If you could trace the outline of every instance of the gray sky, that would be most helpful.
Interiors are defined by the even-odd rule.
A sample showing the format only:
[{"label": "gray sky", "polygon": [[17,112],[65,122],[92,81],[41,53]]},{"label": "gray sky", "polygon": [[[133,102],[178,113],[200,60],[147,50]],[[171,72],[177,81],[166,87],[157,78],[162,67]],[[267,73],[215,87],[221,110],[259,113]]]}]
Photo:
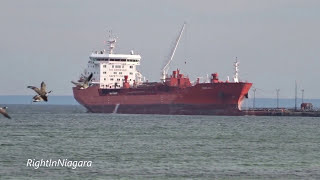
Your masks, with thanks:
[{"label": "gray sky", "polygon": [[276,89],[280,88],[280,98],[294,98],[294,83],[296,79],[299,86],[299,98],[301,94],[300,89],[305,89],[305,98],[320,98],[320,84],[318,79],[320,75],[320,1],[314,0],[231,0],[163,0],[159,1],[145,0],[119,0],[115,1],[97,0],[84,1],[74,0],[58,0],[54,1],[34,0],[23,1],[13,0],[2,0],[0,7],[0,51],[1,57],[0,74],[1,80],[0,95],[15,95],[34,94],[31,90],[26,88],[27,85],[40,85],[41,81],[46,81],[48,89],[52,89],[55,95],[72,95],[70,80],[76,80],[86,65],[90,51],[103,49],[105,37],[110,29],[119,37],[116,52],[121,53],[128,53],[132,48],[142,56],[140,71],[151,81],[158,81],[160,77],[160,71],[184,21],[187,21],[187,29],[178,48],[170,71],[178,67],[193,80],[197,77],[203,77],[213,72],[218,72],[222,81],[233,74],[233,64],[236,55],[240,62],[240,79],[252,82],[257,89],[256,97],[276,97]]}]

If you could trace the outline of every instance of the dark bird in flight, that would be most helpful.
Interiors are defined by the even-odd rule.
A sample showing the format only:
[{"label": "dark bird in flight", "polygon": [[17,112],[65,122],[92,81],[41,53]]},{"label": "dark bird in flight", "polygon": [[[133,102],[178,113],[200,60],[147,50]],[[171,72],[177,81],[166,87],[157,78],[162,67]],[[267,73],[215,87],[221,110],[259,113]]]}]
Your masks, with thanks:
[{"label": "dark bird in flight", "polygon": [[87,77],[85,78],[83,82],[79,81],[81,82],[76,82],[72,81],[70,82],[74,84],[78,87],[80,87],[80,89],[85,89],[89,87],[89,82],[92,78],[93,74],[92,73]]},{"label": "dark bird in flight", "polygon": [[47,103],[48,99],[48,94],[52,92],[52,91],[47,92],[46,89],[46,84],[43,82],[42,81],[40,89],[36,87],[32,86],[28,86],[26,87],[32,89],[39,95],[34,96],[33,98],[33,102],[46,101]]},{"label": "dark bird in flight", "polygon": [[3,107],[1,108],[0,106],[0,114],[1,114],[6,117],[6,118],[11,119],[11,118],[8,114],[6,110],[8,107]]}]

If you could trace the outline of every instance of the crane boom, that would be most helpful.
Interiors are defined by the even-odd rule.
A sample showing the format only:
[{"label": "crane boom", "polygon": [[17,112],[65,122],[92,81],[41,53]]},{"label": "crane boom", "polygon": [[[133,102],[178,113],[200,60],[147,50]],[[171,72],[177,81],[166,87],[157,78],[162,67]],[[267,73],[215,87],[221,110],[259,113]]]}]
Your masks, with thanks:
[{"label": "crane boom", "polygon": [[168,61],[164,67],[163,66],[162,72],[162,76],[161,78],[162,82],[165,82],[167,72],[169,68],[169,66],[174,56],[175,52],[177,48],[182,35],[186,24],[185,22],[182,27],[178,37],[177,38],[175,42],[175,45],[172,50],[171,53],[170,57]]}]

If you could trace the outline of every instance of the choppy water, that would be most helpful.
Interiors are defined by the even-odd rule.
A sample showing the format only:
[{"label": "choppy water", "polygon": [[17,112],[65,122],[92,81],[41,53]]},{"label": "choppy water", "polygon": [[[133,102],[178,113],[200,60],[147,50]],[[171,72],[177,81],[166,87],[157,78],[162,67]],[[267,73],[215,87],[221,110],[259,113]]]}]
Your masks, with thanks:
[{"label": "choppy water", "polygon": [[[255,117],[195,116],[136,115],[102,114],[85,113],[84,109],[79,106],[55,106],[9,105],[9,111],[13,119],[6,119],[0,116],[0,179],[71,179],[75,178],[94,179],[116,179],[120,178],[131,179],[214,179],[320,179],[320,119],[309,117]],[[40,167],[36,169],[26,166],[28,159],[66,159],[76,161],[92,161],[92,167],[79,167],[75,169],[68,167]]]}]

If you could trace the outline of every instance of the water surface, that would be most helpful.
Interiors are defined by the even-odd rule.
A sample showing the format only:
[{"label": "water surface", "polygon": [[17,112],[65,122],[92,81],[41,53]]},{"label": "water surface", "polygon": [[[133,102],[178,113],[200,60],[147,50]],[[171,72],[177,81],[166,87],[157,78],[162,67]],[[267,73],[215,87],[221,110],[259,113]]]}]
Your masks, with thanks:
[{"label": "water surface", "polygon": [[[10,105],[8,110],[12,118],[11,120],[0,117],[0,179],[64,179],[68,178],[107,179],[125,178],[130,179],[186,179],[284,179],[320,179],[320,119],[309,117],[257,117],[247,116],[239,117],[217,116],[187,116],[143,115],[99,114],[86,113],[85,109],[79,106]],[[44,160],[51,159],[66,159],[76,161],[92,161],[92,167],[79,167],[75,169],[68,167],[41,167],[37,169],[26,166],[28,159]]]}]

